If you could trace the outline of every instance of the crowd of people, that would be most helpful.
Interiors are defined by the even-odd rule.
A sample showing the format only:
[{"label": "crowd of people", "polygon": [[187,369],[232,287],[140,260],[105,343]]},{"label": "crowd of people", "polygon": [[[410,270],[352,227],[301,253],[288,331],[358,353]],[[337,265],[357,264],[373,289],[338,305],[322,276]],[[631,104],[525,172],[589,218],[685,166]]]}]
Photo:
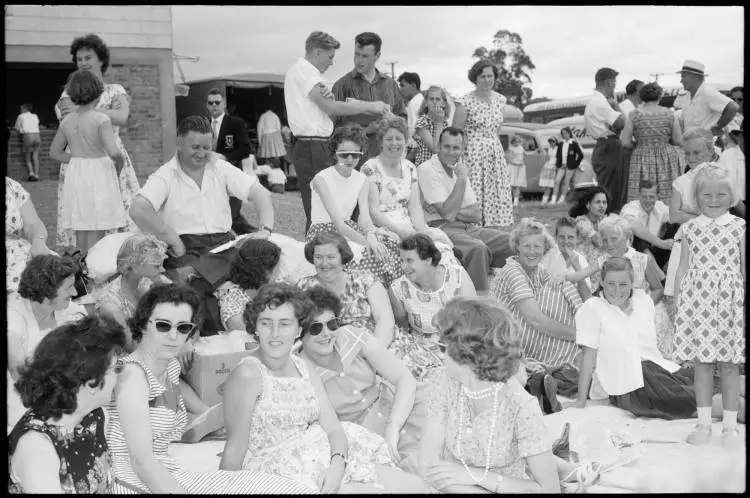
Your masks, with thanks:
[{"label": "crowd of people", "polygon": [[[177,125],[177,153],[140,187],[118,133],[128,118],[129,98],[120,85],[102,83],[110,58],[106,44],[95,34],[74,39],[70,52],[76,67],[57,106],[61,120],[50,154],[61,162],[57,243],[89,250],[114,232],[130,232],[113,255],[117,272],[102,286],[91,290],[94,305],[86,308],[72,301],[81,266],[47,248],[47,232],[23,186],[6,177],[9,484],[10,492],[219,493],[299,493],[554,492],[596,484],[602,467],[596,462],[570,459],[569,431],[550,445],[543,415],[601,400],[639,416],[667,419],[698,418],[686,441],[698,445],[711,441],[712,417],[723,419],[722,444],[737,445],[744,416],[744,317],[745,259],[744,182],[744,128],[739,105],[704,84],[704,66],[687,60],[680,71],[691,98],[679,115],[655,104],[662,94],[657,83],[628,85],[629,103],[636,93],[643,102],[629,112],[614,101],[617,72],[607,67],[595,73],[596,92],[585,112],[587,133],[597,140],[592,160],[599,184],[576,193],[568,215],[555,220],[553,233],[533,217],[515,221],[513,208],[526,178],[521,154],[507,162],[499,137],[506,98],[494,90],[499,70],[490,60],[478,60],[467,74],[476,89],[454,101],[437,85],[421,94],[419,75],[405,72],[397,82],[376,70],[383,40],[373,32],[355,37],[354,68],[330,88],[322,79],[341,43],[319,30],[306,39],[305,53],[285,75],[285,99],[306,225],[304,249],[291,254],[273,241],[274,209],[270,193],[241,167],[247,136],[226,112],[223,92],[211,89],[205,98],[210,119],[191,115]],[[180,440],[190,418],[211,410],[188,382],[196,338],[240,331],[254,347],[229,375],[222,392],[225,444],[218,468],[199,473],[185,469],[169,454],[169,444]],[[545,202],[561,203],[583,154],[565,128],[548,178],[565,187],[549,187]],[[314,274],[279,276],[284,257],[308,261]],[[254,228],[240,213],[243,202],[252,203],[260,225]],[[281,154],[278,142],[267,155]]]}]

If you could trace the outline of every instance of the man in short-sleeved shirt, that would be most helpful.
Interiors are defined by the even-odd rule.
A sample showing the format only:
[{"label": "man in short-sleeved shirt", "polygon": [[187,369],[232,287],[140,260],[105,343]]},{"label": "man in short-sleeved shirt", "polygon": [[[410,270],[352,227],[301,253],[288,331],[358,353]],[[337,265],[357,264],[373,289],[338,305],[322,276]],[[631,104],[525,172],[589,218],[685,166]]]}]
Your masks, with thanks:
[{"label": "man in short-sleeved shirt", "polygon": [[593,96],[586,106],[584,113],[584,121],[587,134],[597,141],[591,159],[598,184],[606,188],[610,195],[609,203],[611,212],[618,212],[626,201],[627,193],[627,184],[629,165],[622,163],[622,147],[618,134],[623,129],[625,120],[614,97],[617,73],[614,69],[604,67],[598,70],[595,76],[596,90]]},{"label": "man in short-sleeved shirt", "polygon": [[681,74],[681,83],[690,96],[689,101],[686,99],[681,115],[683,133],[692,128],[700,128],[709,130],[717,137],[721,135],[725,126],[732,121],[739,110],[738,104],[728,97],[723,95],[714,88],[705,84],[705,68],[702,63],[692,60],[686,60],[678,73]]},{"label": "man in short-sleeved shirt", "polygon": [[663,267],[668,262],[673,242],[672,238],[678,227],[670,225],[669,207],[657,198],[657,186],[649,180],[642,180],[639,189],[639,199],[627,203],[622,209],[620,213],[628,222],[634,234],[633,247],[638,251],[652,253],[659,267]]},{"label": "man in short-sleeved shirt", "polygon": [[490,267],[502,267],[507,257],[511,255],[507,232],[480,226],[480,214],[475,194],[468,180],[466,166],[460,159],[463,153],[465,137],[462,130],[452,127],[446,127],[439,137],[439,153],[418,167],[418,178],[427,224],[431,227],[437,227],[445,232],[460,252],[462,263],[470,276],[478,293],[486,295],[489,289],[489,275]]}]

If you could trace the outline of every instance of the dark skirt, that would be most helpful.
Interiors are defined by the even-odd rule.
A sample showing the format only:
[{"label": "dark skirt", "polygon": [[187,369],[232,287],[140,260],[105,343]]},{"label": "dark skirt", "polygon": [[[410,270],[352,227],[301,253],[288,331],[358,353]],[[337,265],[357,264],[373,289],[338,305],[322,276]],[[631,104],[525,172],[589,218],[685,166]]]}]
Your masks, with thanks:
[{"label": "dark skirt", "polygon": [[608,397],[612,405],[642,417],[658,418],[670,420],[692,418],[696,413],[696,404],[695,393],[693,385],[694,373],[693,369],[683,368],[674,373],[670,373],[658,365],[646,359],[642,364],[643,380],[644,386],[636,390],[626,394]]}]

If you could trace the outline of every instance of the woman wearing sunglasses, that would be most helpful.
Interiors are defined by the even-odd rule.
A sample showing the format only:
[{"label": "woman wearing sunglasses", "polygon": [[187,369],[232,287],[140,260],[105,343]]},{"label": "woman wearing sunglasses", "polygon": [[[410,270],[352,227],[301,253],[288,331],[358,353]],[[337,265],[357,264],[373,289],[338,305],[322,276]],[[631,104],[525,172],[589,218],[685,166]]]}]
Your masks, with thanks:
[{"label": "woman wearing sunglasses", "polygon": [[[424,409],[415,405],[416,381],[399,359],[364,329],[355,326],[343,325],[338,317],[342,309],[342,301],[329,290],[319,286],[307,290],[306,294],[314,306],[311,323],[302,330],[300,356],[315,366],[338,417],[341,421],[354,422],[385,438],[391,457],[405,470],[416,470],[417,437],[421,430],[420,415],[424,417]],[[381,381],[381,377],[387,381],[387,385]]]},{"label": "woman wearing sunglasses", "polygon": [[60,326],[48,333],[37,345],[32,358],[22,367],[15,386],[28,410],[8,436],[9,476],[9,492],[54,494],[71,493],[109,493],[112,480],[107,442],[105,438],[105,417],[102,407],[111,397],[116,381],[117,356],[126,346],[126,337],[121,326],[110,318],[92,316]]},{"label": "woman wearing sunglasses", "polygon": [[397,492],[388,488],[392,483],[413,484],[411,491],[421,490],[419,479],[396,469],[383,438],[355,424],[339,421],[320,378],[315,369],[299,356],[291,354],[294,343],[301,335],[313,314],[313,304],[297,286],[282,283],[264,285],[246,309],[245,318],[248,332],[257,337],[259,348],[241,361],[227,379],[223,396],[225,423],[228,436],[219,468],[229,470],[247,469],[285,476],[311,489],[326,494],[340,492],[373,492],[382,487],[382,493]]},{"label": "woman wearing sunglasses", "polygon": [[[306,234],[307,241],[311,240],[319,233],[329,231],[337,232],[346,238],[351,244],[356,257],[348,264],[347,268],[369,270],[387,287],[395,279],[403,274],[398,259],[397,240],[391,232],[378,230],[372,222],[369,209],[369,200],[370,185],[366,176],[355,169],[362,156],[362,149],[367,139],[363,130],[358,124],[352,124],[342,127],[336,128],[330,140],[330,148],[337,161],[334,165],[321,171],[315,175],[311,183],[311,225]],[[356,207],[360,208],[358,222],[351,219]]]},{"label": "woman wearing sunglasses", "polygon": [[169,443],[180,440],[188,420],[180,383],[180,364],[177,359],[180,349],[196,330],[196,324],[200,322],[198,293],[186,286],[170,284],[153,287],[140,299],[133,317],[128,321],[133,339],[138,344],[133,352],[121,359],[123,370],[119,375],[113,402],[108,404],[109,424],[106,437],[111,451],[114,476],[113,494],[152,493],[203,494],[306,493],[307,489],[280,477],[248,472],[192,472],[182,471],[175,460],[168,454]]}]

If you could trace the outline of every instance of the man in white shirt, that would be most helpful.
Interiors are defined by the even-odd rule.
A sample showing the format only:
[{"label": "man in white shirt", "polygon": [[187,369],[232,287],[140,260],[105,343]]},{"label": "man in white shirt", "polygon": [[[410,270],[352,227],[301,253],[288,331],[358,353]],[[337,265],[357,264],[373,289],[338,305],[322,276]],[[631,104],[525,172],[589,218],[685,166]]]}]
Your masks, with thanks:
[{"label": "man in white shirt", "polygon": [[30,103],[23,103],[20,108],[20,113],[15,124],[16,130],[22,135],[24,156],[29,176],[26,181],[39,181],[39,152],[41,144],[39,120],[38,116],[32,112],[34,106]]},{"label": "man in white shirt", "polygon": [[333,129],[333,121],[330,116],[351,116],[361,114],[383,115],[391,109],[385,102],[374,102],[356,101],[344,102],[336,101],[330,89],[323,80],[322,75],[333,63],[335,52],[341,46],[337,40],[325,32],[315,31],[308,36],[305,45],[306,55],[299,59],[286,73],[284,85],[284,95],[288,121],[295,140],[291,162],[294,163],[306,218],[306,231],[310,224],[311,200],[310,182],[315,174],[333,164],[333,158],[329,148],[328,141]]},{"label": "man in white shirt", "polygon": [[716,89],[705,84],[705,67],[701,62],[686,59],[681,70],[676,73],[681,74],[681,83],[690,95],[690,100],[684,107],[681,114],[682,128],[683,132],[693,128],[703,128],[711,131],[715,137],[720,137],[725,126],[729,124],[735,117],[739,110],[739,105],[728,97],[722,94]]},{"label": "man in white shirt", "polygon": [[598,184],[606,188],[610,195],[610,211],[617,213],[626,201],[627,193],[628,165],[624,165],[622,159],[622,146],[618,135],[625,125],[625,118],[622,114],[614,96],[618,72],[610,68],[605,67],[598,70],[595,75],[596,89],[593,97],[586,105],[584,113],[584,121],[587,134],[596,140],[591,160]]},{"label": "man in white shirt", "polygon": [[657,186],[653,181],[645,179],[640,181],[639,188],[639,199],[627,203],[622,209],[620,214],[627,220],[633,232],[634,238],[632,245],[637,251],[651,253],[660,267],[664,266],[668,261],[674,241],[672,238],[678,226],[669,224],[669,207],[658,199]]},{"label": "man in white shirt", "polygon": [[418,74],[413,72],[404,72],[398,77],[398,81],[402,95],[406,104],[407,125],[409,132],[407,139],[409,150],[415,150],[417,145],[414,139],[415,127],[416,122],[419,116],[419,111],[424,101],[424,97],[420,89],[421,84],[421,80]]},{"label": "man in white shirt", "polygon": [[641,105],[642,102],[639,93],[644,84],[644,82],[640,80],[634,79],[626,85],[626,98],[619,104],[621,113],[627,118],[629,118],[630,113]]},{"label": "man in white shirt", "polygon": [[439,139],[439,153],[418,167],[418,178],[425,214],[425,220],[430,227],[439,228],[445,232],[461,254],[462,263],[470,276],[479,294],[487,295],[489,288],[489,276],[490,267],[498,268],[504,266],[507,257],[512,255],[509,243],[509,233],[495,229],[480,227],[480,214],[475,193],[468,180],[468,171],[466,166],[461,160],[465,144],[465,136],[463,130],[453,127],[446,127],[441,133]]}]

